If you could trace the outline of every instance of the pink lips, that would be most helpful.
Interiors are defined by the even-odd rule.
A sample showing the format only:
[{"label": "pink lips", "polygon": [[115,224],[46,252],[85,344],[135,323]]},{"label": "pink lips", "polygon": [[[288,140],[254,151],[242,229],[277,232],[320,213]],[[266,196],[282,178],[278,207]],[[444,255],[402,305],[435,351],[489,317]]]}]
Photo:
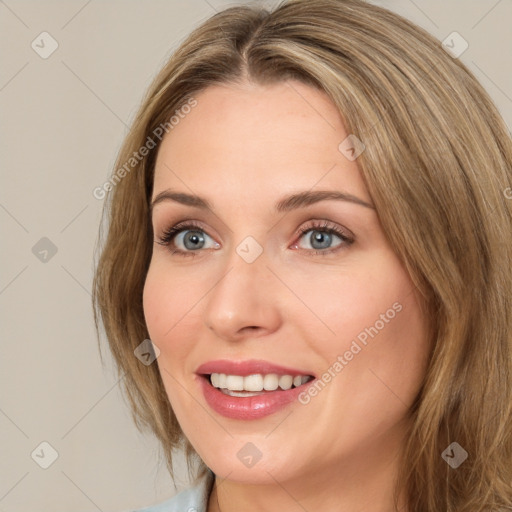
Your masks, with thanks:
[{"label": "pink lips", "polygon": [[274,413],[296,400],[299,394],[315,381],[314,379],[298,387],[287,390],[278,390],[248,397],[233,397],[225,394],[211,385],[209,378],[210,373],[221,373],[244,376],[261,373],[262,374],[274,373],[278,375],[312,375],[310,371],[290,368],[260,360],[239,361],[219,360],[206,363],[200,366],[196,371],[201,388],[206,401],[213,410],[222,415],[229,418],[243,420],[249,420],[261,418]]}]

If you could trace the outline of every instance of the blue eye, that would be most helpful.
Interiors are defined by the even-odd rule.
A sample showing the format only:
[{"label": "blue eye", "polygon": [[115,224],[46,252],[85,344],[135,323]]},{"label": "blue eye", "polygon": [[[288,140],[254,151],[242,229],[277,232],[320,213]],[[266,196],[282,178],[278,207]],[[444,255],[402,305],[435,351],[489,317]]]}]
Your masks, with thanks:
[{"label": "blue eye", "polygon": [[[325,230],[323,231],[315,229],[311,229],[305,232],[307,233],[312,232],[307,239],[312,247],[310,249],[321,250],[325,249],[330,248],[333,241],[333,237],[340,239],[340,237],[334,233],[328,232]],[[304,234],[301,238],[305,236]],[[316,247],[313,245],[317,245]]]},{"label": "blue eye", "polygon": [[[199,226],[193,223],[186,224],[181,224],[171,227],[165,231],[158,242],[162,245],[173,247],[173,254],[177,253],[181,255],[186,255],[195,256],[194,252],[198,251],[201,249],[216,248],[220,246],[217,242],[213,242],[213,247],[205,247],[206,239],[209,239],[213,241]],[[180,248],[180,244],[184,249]]]},{"label": "blue eye", "polygon": [[[305,250],[312,251],[316,254],[321,254],[326,255],[339,250],[353,243],[354,239],[335,225],[327,221],[321,222],[323,223],[310,225],[300,229],[300,239],[306,238],[310,246],[305,248]],[[332,244],[335,239],[339,239],[339,243],[333,247]],[[297,245],[295,243],[294,248],[304,249]],[[311,233],[307,238],[306,233]]]},{"label": "blue eye", "polygon": [[204,232],[197,230],[182,230],[176,235],[174,243],[179,246],[180,243],[184,245],[186,250],[194,250],[203,249],[206,241],[205,236],[209,238]]}]

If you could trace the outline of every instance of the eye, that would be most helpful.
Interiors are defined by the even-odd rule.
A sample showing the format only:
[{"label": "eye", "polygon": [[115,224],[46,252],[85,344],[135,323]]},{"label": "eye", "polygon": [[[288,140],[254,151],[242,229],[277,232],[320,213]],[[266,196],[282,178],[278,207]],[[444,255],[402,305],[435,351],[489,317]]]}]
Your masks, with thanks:
[{"label": "eye", "polygon": [[[309,247],[300,247],[298,243],[294,244],[293,248],[299,248],[314,252],[314,254],[328,254],[342,249],[354,242],[354,238],[336,225],[328,221],[314,221],[299,230],[300,239],[305,239]],[[331,245],[337,241],[339,242],[335,245]]]},{"label": "eye", "polygon": [[[189,222],[173,226],[164,231],[157,243],[169,247],[172,254],[177,253],[184,256],[195,256],[194,252],[205,249],[217,248],[221,246],[208,235],[204,231],[201,227],[193,222]],[[210,240],[210,246],[207,246],[208,240]]]}]

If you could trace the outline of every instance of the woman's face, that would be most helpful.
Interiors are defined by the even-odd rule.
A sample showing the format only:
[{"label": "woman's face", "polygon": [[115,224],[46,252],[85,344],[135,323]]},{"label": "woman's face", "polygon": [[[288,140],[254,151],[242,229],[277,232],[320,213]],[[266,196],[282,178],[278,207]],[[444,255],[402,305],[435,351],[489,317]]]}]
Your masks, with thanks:
[{"label": "woman's face", "polygon": [[[414,285],[386,239],[360,173],[349,139],[337,110],[325,94],[295,80],[270,86],[212,86],[196,96],[197,103],[162,140],[156,163],[152,214],[155,242],[144,291],[144,310],[150,337],[160,351],[157,362],[168,396],[182,429],[205,463],[217,474],[238,482],[271,483],[301,478],[322,479],[349,466],[352,472],[374,470],[388,463],[403,442],[404,418],[422,383],[428,351],[426,329]],[[182,230],[168,236],[168,245],[158,243],[173,226]],[[208,375],[214,374],[214,388]]]}]

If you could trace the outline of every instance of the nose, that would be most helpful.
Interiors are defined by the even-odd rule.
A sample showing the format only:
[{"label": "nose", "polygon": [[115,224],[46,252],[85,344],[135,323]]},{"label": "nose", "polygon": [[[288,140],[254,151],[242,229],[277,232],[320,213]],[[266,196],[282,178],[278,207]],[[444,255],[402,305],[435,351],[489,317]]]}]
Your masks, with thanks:
[{"label": "nose", "polygon": [[227,341],[239,341],[246,337],[259,337],[276,331],[281,324],[282,316],[280,309],[280,299],[279,282],[269,268],[265,253],[261,254],[255,261],[248,263],[234,251],[232,256],[223,268],[224,272],[206,297],[207,302],[204,312],[204,324],[214,332],[216,336]]}]

